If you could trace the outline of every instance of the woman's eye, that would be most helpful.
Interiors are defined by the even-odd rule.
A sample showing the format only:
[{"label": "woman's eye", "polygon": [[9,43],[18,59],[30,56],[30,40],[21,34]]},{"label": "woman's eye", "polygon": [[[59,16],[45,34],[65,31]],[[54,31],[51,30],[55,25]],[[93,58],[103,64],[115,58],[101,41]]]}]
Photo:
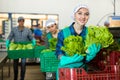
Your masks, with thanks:
[{"label": "woman's eye", "polygon": [[90,15],[88,14],[90,13],[85,13],[86,16]]},{"label": "woman's eye", "polygon": [[89,12],[84,13],[80,12],[77,13],[80,15],[84,15],[89,16]]}]

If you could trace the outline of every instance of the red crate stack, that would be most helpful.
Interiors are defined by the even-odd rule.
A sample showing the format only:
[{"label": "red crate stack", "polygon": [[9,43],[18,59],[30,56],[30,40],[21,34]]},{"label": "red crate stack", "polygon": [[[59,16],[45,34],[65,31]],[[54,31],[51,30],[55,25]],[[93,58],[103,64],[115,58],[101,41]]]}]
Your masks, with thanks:
[{"label": "red crate stack", "polygon": [[109,55],[109,62],[112,66],[113,65],[119,64],[120,66],[120,51],[111,51],[111,53]]},{"label": "red crate stack", "polygon": [[103,70],[105,67],[107,63],[107,56],[109,52],[105,49],[101,49],[101,50],[92,61],[89,62],[88,65],[93,66],[99,69]]},{"label": "red crate stack", "polygon": [[59,71],[59,80],[120,80],[120,66],[118,65],[109,65],[108,67],[108,64],[105,68],[105,70],[101,71],[91,72],[87,72],[82,68],[60,68]]},{"label": "red crate stack", "polygon": [[88,70],[88,72],[87,72],[82,68],[60,68],[59,71],[59,80],[120,80],[120,51],[112,51],[104,49],[103,48],[91,62],[89,62],[88,66],[92,66],[91,65],[95,67],[92,67],[93,69],[97,68],[97,70],[92,70],[94,71]]},{"label": "red crate stack", "polygon": [[[96,67],[102,70],[104,69],[106,65],[120,65],[120,51],[111,51],[103,49],[102,49],[92,61],[88,63],[90,64],[87,65],[91,65]],[[95,64],[96,64],[96,65],[95,66]]]}]

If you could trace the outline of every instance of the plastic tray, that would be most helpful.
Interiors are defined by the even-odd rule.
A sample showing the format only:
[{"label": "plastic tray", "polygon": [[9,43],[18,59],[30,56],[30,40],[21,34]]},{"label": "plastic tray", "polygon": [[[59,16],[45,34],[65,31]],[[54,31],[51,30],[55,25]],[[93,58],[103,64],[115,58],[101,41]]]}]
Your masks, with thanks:
[{"label": "plastic tray", "polygon": [[34,57],[36,58],[40,58],[41,52],[43,50],[47,48],[44,46],[35,46],[34,53]]},{"label": "plastic tray", "polygon": [[56,58],[55,53],[54,51],[49,52],[51,51],[42,53],[41,58],[40,56],[41,61],[40,68],[42,72],[55,72],[57,70],[58,66],[59,60]]},{"label": "plastic tray", "polygon": [[25,58],[34,58],[34,49],[30,49],[28,50],[8,50],[7,52],[8,54],[8,58],[12,59]]},{"label": "plastic tray", "polygon": [[[29,49],[21,50],[23,49],[19,50],[8,50],[10,49],[7,50],[8,56],[8,58],[12,59],[25,58],[34,58],[34,47],[33,49]],[[15,44],[25,44],[26,45],[32,43],[30,42],[15,42]]]}]

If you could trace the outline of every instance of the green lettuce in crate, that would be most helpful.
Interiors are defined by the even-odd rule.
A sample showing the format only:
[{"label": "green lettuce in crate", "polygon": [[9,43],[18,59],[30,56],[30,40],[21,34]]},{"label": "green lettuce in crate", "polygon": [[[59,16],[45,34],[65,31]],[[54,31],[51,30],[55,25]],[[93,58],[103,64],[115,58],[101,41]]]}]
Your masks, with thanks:
[{"label": "green lettuce in crate", "polygon": [[75,54],[80,54],[85,55],[84,52],[85,54],[84,44],[81,36],[76,36],[72,35],[64,39],[64,46],[61,47],[61,51],[62,49],[65,53],[66,51],[66,55],[71,56],[73,56]]},{"label": "green lettuce in crate", "polygon": [[93,43],[97,43],[96,44],[100,43],[102,46],[102,48],[106,48],[110,46],[108,45],[111,45],[114,41],[113,36],[110,32],[107,27],[103,26],[89,26],[88,29],[88,33],[86,37],[85,44],[85,48],[89,48],[87,47],[89,46]]},{"label": "green lettuce in crate", "polygon": [[45,49],[41,51],[42,54],[52,52],[52,50],[50,49]]},{"label": "green lettuce in crate", "polygon": [[21,50],[23,47],[23,45],[19,44],[17,44],[17,48],[14,50]]},{"label": "green lettuce in crate", "polygon": [[48,43],[49,41],[49,49],[54,50],[56,50],[57,38],[52,38],[50,39],[49,39]]},{"label": "green lettuce in crate", "polygon": [[32,43],[27,44],[25,45],[26,49],[33,49]]},{"label": "green lettuce in crate", "polygon": [[16,44],[12,42],[11,41],[9,48],[9,50],[15,50],[17,48],[17,44]]},{"label": "green lettuce in crate", "polygon": [[29,49],[33,49],[32,43],[23,44],[19,43],[15,43],[11,42],[9,48],[9,50],[24,50]]}]

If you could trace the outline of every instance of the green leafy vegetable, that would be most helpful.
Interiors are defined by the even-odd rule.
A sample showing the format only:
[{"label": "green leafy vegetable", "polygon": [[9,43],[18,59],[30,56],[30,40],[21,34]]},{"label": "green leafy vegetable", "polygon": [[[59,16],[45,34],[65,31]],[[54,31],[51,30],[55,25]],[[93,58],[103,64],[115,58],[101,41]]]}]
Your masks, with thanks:
[{"label": "green leafy vegetable", "polygon": [[58,38],[52,38],[48,41],[49,43],[49,47],[51,50],[55,50],[56,49],[57,39]]},{"label": "green leafy vegetable", "polygon": [[44,53],[48,53],[53,51],[50,49],[45,49],[41,51],[42,55]]},{"label": "green leafy vegetable", "polygon": [[102,48],[106,48],[110,46],[112,44],[113,44],[114,41],[113,36],[109,31],[108,28],[107,28],[103,26],[100,27],[96,26],[89,26],[88,28],[88,32],[86,36],[86,40],[85,38],[84,43],[82,37],[80,36],[76,36],[72,35],[64,39],[64,43],[63,41],[64,46],[61,47],[61,51],[62,49],[65,53],[66,51],[66,55],[71,56],[73,56],[75,54],[80,54],[84,56],[86,56],[85,52],[90,45],[94,43],[98,45],[99,44],[103,45],[102,46]]},{"label": "green leafy vegetable", "polygon": [[99,42],[102,46],[102,48],[110,47],[108,46],[111,45],[114,41],[113,36],[109,31],[107,27],[103,26],[97,27],[99,26],[89,26],[88,29],[88,33],[86,37],[85,44],[86,49],[88,46],[89,46],[93,43],[99,44]]},{"label": "green leafy vegetable", "polygon": [[9,50],[24,50],[29,49],[33,49],[32,43],[25,44],[15,43],[11,42],[9,48]]},{"label": "green leafy vegetable", "polygon": [[81,36],[76,36],[72,35],[70,36],[66,38],[65,38],[64,42],[64,46],[61,47],[61,51],[62,50],[66,52],[66,55],[71,56],[73,56],[75,54],[83,54],[85,50],[84,49],[84,44]]}]

